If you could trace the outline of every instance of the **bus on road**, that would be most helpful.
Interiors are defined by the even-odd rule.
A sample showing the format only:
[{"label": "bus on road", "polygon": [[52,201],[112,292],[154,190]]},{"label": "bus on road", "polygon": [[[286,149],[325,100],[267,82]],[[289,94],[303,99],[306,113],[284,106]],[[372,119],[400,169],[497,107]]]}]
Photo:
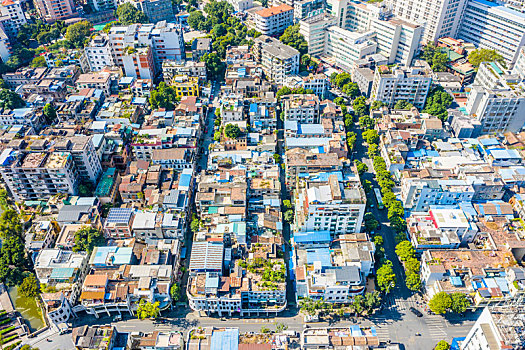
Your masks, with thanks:
[{"label": "bus on road", "polygon": [[377,203],[378,209],[384,209],[384,205],[382,199],[381,193],[379,188],[374,188],[374,192]]}]

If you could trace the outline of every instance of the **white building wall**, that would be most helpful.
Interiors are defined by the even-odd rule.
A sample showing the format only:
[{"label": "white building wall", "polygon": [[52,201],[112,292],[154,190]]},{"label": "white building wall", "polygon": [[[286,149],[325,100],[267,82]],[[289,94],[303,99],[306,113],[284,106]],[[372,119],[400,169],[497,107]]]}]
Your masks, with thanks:
[{"label": "white building wall", "polygon": [[478,1],[474,0],[468,0],[460,25],[457,32],[457,38],[465,40],[476,45],[476,47],[495,50],[503,56],[510,66],[516,61],[519,54],[519,49],[525,45],[525,14],[510,9],[504,6],[493,3],[483,0]]}]

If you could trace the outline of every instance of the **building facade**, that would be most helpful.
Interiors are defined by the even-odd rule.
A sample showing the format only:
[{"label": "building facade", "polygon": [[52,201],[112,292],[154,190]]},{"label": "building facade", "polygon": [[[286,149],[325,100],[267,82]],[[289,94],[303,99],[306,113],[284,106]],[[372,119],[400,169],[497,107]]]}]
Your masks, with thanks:
[{"label": "building facade", "polygon": [[488,133],[512,131],[517,133],[524,125],[525,121],[523,117],[525,114],[525,94],[520,87],[525,81],[518,75],[509,75],[506,69],[496,62],[484,62],[480,66],[474,83],[467,100],[466,109],[466,113],[473,116],[482,123],[482,133]]},{"label": "building facade", "polygon": [[285,4],[263,9],[254,13],[255,29],[264,35],[273,36],[280,34],[287,28],[293,24],[294,16],[294,8]]},{"label": "building facade", "polygon": [[100,71],[106,67],[114,65],[114,62],[112,52],[107,35],[96,35],[91,41],[84,49],[85,62],[87,63],[86,67],[83,67],[84,72],[90,71],[95,72]]},{"label": "building facade", "polygon": [[54,22],[58,20],[62,20],[67,19],[73,17],[76,13],[75,3],[71,0],[58,0],[54,1],[50,0],[35,0],[34,4],[38,12],[42,18],[48,22]]},{"label": "building facade", "polygon": [[264,35],[256,38],[252,49],[256,60],[261,64],[267,79],[277,84],[284,84],[286,77],[297,74],[299,71],[299,61],[300,55],[299,51],[289,46],[282,43],[277,39]]},{"label": "building facade", "polygon": [[457,38],[473,43],[476,47],[495,50],[503,56],[508,64],[513,64],[517,59],[520,48],[525,45],[525,14],[511,9],[503,5],[497,3],[484,0],[468,0],[462,17],[461,24],[457,32]]},{"label": "building facade", "polygon": [[399,101],[403,100],[410,103],[417,108],[423,108],[432,82],[431,74],[426,71],[424,67],[413,67],[405,68],[396,66],[391,68],[386,66],[378,66],[375,71],[373,84],[372,88],[371,99],[381,101],[392,107]]}]

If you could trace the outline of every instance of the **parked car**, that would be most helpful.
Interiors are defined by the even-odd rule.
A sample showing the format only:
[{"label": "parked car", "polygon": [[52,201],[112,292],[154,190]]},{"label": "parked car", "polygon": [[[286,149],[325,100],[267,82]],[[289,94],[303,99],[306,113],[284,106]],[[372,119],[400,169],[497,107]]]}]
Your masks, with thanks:
[{"label": "parked car", "polygon": [[413,307],[410,307],[409,310],[418,317],[423,317],[423,315],[420,311]]},{"label": "parked car", "polygon": [[117,322],[122,320],[122,315],[118,314],[120,315],[116,315],[113,319],[113,322]]}]

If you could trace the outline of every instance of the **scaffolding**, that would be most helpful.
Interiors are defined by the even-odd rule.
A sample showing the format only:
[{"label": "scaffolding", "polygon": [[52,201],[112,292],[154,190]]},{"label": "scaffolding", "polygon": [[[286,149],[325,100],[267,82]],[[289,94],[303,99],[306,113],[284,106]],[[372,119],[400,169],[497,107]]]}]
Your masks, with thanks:
[{"label": "scaffolding", "polygon": [[505,345],[512,346],[512,349],[521,350],[525,350],[525,294],[520,294],[518,297],[508,301],[502,305],[488,307],[491,313],[495,324],[499,330],[502,340]]}]

